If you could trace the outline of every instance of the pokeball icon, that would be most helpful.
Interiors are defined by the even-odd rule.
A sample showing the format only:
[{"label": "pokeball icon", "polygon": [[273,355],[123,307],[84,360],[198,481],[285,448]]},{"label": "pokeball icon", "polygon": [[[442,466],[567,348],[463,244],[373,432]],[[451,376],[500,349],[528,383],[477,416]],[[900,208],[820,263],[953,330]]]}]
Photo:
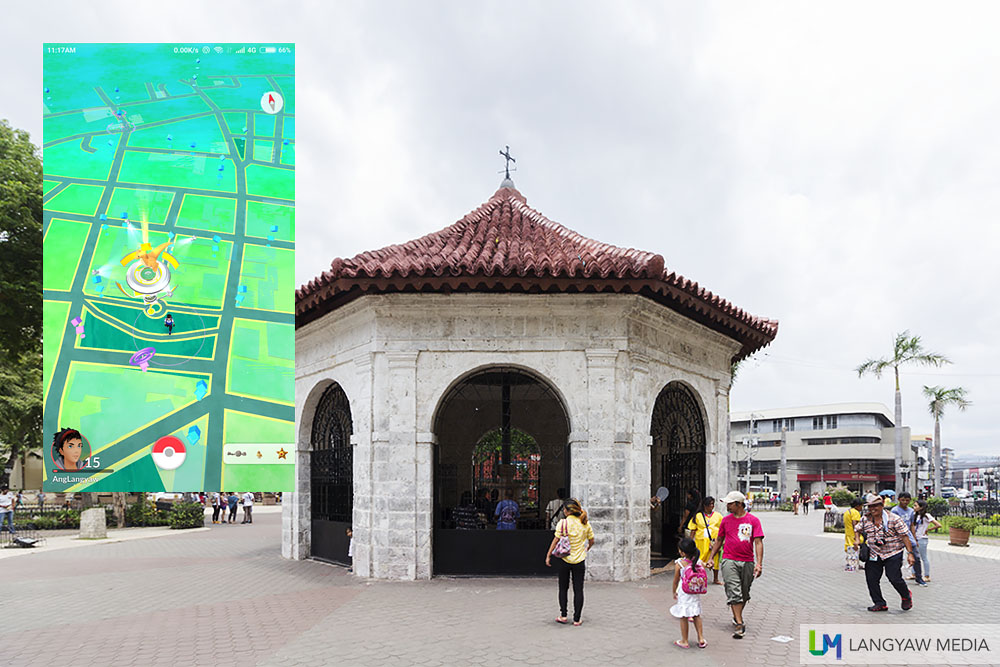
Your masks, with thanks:
[{"label": "pokeball icon", "polygon": [[155,465],[162,470],[173,470],[179,468],[183,463],[186,457],[186,448],[180,439],[174,436],[165,436],[158,439],[153,446],[151,451],[151,455]]},{"label": "pokeball icon", "polygon": [[132,365],[139,366],[142,371],[146,372],[148,368],[149,362],[154,356],[156,351],[155,348],[149,347],[139,350],[131,356],[129,363]]}]

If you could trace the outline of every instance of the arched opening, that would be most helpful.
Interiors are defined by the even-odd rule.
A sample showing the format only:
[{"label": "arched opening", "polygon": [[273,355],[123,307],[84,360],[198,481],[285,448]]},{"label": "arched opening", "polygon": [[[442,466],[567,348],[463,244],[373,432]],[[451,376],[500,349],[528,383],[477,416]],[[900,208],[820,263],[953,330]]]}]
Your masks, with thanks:
[{"label": "arched opening", "polygon": [[457,383],[441,400],[434,425],[437,442],[434,460],[434,573],[458,575],[533,575],[550,573],[539,556],[550,542],[548,504],[558,497],[559,489],[570,490],[569,419],[560,397],[546,382],[525,371],[512,368],[492,368],[477,372]]},{"label": "arched opening", "polygon": [[658,508],[651,511],[651,555],[653,568],[664,566],[677,555],[677,543],[680,536],[680,523],[684,513],[687,491],[693,488],[704,496],[706,481],[706,434],[704,418],[695,393],[681,382],[671,382],[661,390],[654,404],[651,422],[652,447],[650,452],[652,485],[654,491],[662,486],[669,491],[668,497]]},{"label": "arched opening", "polygon": [[310,457],[312,558],[345,564],[349,563],[348,553],[349,541],[345,531],[351,527],[353,507],[353,452],[350,438],[353,432],[353,425],[348,398],[339,384],[333,383],[325,390],[316,407],[310,435],[311,451]]}]

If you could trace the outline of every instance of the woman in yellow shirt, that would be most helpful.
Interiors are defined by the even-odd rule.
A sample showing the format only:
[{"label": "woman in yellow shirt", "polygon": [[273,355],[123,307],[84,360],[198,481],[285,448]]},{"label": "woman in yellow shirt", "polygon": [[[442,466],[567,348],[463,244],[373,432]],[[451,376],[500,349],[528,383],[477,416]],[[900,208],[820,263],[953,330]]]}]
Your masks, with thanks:
[{"label": "woman in yellow shirt", "polygon": [[860,548],[854,545],[855,532],[854,525],[861,520],[861,508],[863,504],[862,500],[858,497],[854,497],[851,502],[851,508],[844,513],[845,545],[845,571],[857,571],[859,568],[859,563],[858,556]]},{"label": "woman in yellow shirt", "polygon": [[581,615],[584,601],[583,585],[587,553],[595,541],[594,532],[588,520],[587,512],[583,510],[577,500],[571,498],[565,502],[563,509],[565,518],[557,524],[554,537],[547,552],[545,562],[551,568],[551,555],[562,536],[567,535],[570,543],[570,553],[560,559],[558,575],[560,614],[556,621],[563,624],[567,623],[568,589],[571,575],[574,589],[574,611],[573,626],[582,625]]},{"label": "woman in yellow shirt", "polygon": [[[700,557],[703,562],[708,558],[712,543],[718,536],[722,515],[714,510],[715,498],[707,496],[703,499],[702,510],[696,513],[688,524],[690,535],[699,551]],[[719,577],[719,568],[721,553],[717,552],[712,564],[713,574],[713,584],[721,584]]]}]

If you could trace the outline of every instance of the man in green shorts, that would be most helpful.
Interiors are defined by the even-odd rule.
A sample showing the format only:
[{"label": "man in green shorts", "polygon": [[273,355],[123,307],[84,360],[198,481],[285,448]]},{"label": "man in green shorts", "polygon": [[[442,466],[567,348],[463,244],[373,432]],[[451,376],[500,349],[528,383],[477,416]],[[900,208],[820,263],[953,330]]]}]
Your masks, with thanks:
[{"label": "man in green shorts", "polygon": [[763,549],[763,532],[759,519],[746,510],[744,494],[733,490],[723,499],[729,514],[722,519],[717,537],[705,562],[710,563],[721,548],[722,552],[721,569],[728,604],[732,612],[735,629],[732,637],[742,639],[746,630],[743,614],[744,607],[750,599],[750,590],[753,580],[762,575]]}]

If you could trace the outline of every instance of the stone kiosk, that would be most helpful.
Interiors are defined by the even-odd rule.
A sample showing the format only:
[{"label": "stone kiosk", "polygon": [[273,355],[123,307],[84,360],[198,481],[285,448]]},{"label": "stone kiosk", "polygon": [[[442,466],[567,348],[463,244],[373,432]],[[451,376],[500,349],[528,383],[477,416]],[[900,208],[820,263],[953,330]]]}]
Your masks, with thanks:
[{"label": "stone kiosk", "polygon": [[[551,538],[544,509],[563,487],[589,511],[598,540],[588,559],[588,575],[598,580],[634,580],[649,576],[652,556],[673,554],[686,487],[721,496],[728,490],[727,405],[731,363],[770,343],[778,323],[750,315],[666,268],[661,255],[613,246],[582,237],[530,208],[508,178],[488,201],[448,228],[412,241],[333,261],[330,269],[296,292],[296,353],[297,489],[283,504],[283,556],[347,562],[346,528],[353,527],[353,565],[358,576],[391,579],[426,579],[436,574],[533,574],[544,570],[544,552]],[[498,530],[493,507],[509,493],[520,507],[516,530]],[[665,505],[651,511],[650,496],[661,485],[671,490]]]}]

